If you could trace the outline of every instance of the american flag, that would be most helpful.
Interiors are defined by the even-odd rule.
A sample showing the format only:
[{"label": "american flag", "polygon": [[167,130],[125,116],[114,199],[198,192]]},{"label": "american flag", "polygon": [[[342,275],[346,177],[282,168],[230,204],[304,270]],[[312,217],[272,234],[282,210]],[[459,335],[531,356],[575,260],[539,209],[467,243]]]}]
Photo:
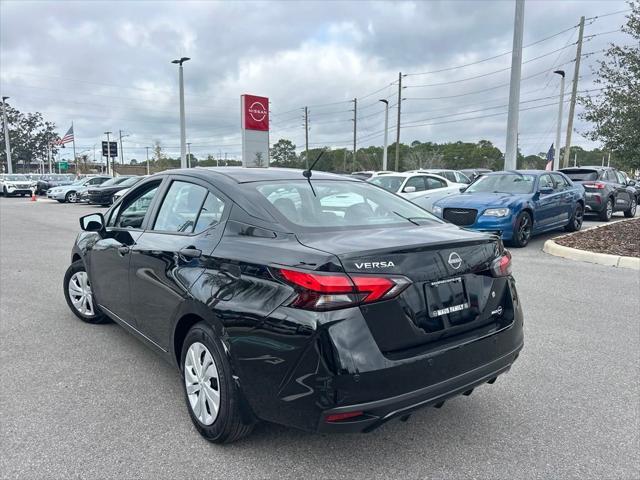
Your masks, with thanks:
[{"label": "american flag", "polygon": [[73,125],[72,125],[64,136],[58,141],[58,145],[63,145],[70,142],[74,141],[74,138]]},{"label": "american flag", "polygon": [[545,169],[545,170],[550,171],[554,170],[553,169],[553,163],[554,155],[555,151],[554,144],[552,143],[547,153],[546,157],[547,163]]}]

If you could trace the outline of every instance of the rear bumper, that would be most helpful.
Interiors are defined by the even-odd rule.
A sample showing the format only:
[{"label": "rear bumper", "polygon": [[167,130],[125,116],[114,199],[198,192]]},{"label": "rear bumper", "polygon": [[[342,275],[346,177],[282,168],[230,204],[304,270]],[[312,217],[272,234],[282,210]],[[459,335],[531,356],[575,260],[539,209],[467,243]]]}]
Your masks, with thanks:
[{"label": "rear bumper", "polygon": [[[372,431],[391,419],[404,417],[421,408],[432,406],[440,407],[449,398],[463,394],[470,395],[474,388],[487,382],[493,383],[499,375],[507,372],[518,356],[523,344],[521,343],[518,347],[509,353],[493,361],[469,371],[433,385],[397,396],[371,402],[345,406],[324,411],[318,425],[318,432],[350,433],[365,432]],[[324,421],[331,414],[347,413],[362,410],[363,415],[351,419],[333,422]]]},{"label": "rear bumper", "polygon": [[593,212],[598,213],[605,209],[606,205],[606,197],[604,197],[598,193],[585,193],[585,212]]}]

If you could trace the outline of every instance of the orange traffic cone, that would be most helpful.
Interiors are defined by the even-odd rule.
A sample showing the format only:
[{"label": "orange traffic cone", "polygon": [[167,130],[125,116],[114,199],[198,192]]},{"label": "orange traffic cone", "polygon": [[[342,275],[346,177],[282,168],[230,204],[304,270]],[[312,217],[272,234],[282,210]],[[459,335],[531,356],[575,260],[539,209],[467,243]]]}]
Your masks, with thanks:
[{"label": "orange traffic cone", "polygon": [[37,201],[37,196],[36,198],[35,192],[36,191],[32,190],[31,201],[33,202]]}]

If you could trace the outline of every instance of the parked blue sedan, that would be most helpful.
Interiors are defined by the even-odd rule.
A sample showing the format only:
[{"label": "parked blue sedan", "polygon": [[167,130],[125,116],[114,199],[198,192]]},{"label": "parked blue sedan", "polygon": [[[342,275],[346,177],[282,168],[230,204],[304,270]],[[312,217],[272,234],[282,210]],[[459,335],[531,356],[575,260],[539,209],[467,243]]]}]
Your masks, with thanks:
[{"label": "parked blue sedan", "polygon": [[433,213],[457,225],[476,230],[500,233],[504,241],[516,247],[525,247],[532,236],[546,231],[563,228],[567,231],[578,231],[582,225],[585,201],[585,192],[582,186],[573,184],[563,173],[555,172],[528,170],[517,170],[489,173],[481,177],[465,189],[461,189],[461,194],[446,197],[434,203]]}]

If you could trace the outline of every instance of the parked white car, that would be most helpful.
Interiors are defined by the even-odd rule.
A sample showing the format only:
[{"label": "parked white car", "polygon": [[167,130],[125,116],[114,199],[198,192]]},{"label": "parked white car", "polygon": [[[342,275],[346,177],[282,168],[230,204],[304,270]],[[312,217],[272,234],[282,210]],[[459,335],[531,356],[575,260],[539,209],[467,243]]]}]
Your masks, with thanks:
[{"label": "parked white car", "polygon": [[460,193],[460,188],[467,186],[464,184],[452,182],[441,176],[429,173],[422,173],[404,172],[372,178],[369,182],[379,186],[408,199],[430,212],[434,202],[446,196],[452,195]]},{"label": "parked white car", "polygon": [[357,172],[352,172],[351,175],[352,176],[356,177],[362,180],[369,180],[377,176],[384,175],[392,174],[396,172],[390,171],[355,171]]},{"label": "parked white car", "polygon": [[61,203],[77,203],[80,199],[83,193],[87,191],[89,187],[100,185],[112,177],[107,176],[93,176],[89,177],[85,177],[69,185],[58,186],[52,188],[47,191],[47,198],[54,199]]},{"label": "parked white car", "polygon": [[36,186],[36,182],[30,179],[25,174],[3,174],[0,178],[0,190],[5,197],[13,195],[31,195]]},{"label": "parked white car", "polygon": [[422,169],[411,171],[411,173],[429,173],[433,174],[438,175],[445,178],[451,182],[463,184],[467,184],[467,185],[471,183],[471,179],[461,171],[450,169],[438,169],[434,168],[432,169]]}]

